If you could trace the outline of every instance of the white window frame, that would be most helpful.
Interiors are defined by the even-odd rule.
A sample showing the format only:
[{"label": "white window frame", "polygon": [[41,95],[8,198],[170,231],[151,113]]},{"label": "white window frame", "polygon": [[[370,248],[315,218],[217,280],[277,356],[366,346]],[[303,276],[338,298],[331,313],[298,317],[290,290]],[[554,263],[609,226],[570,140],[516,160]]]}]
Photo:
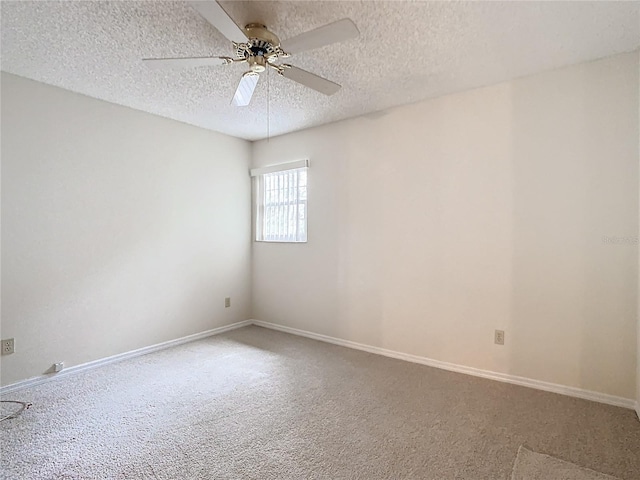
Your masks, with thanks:
[{"label": "white window frame", "polygon": [[308,236],[308,216],[307,199],[290,204],[291,207],[295,206],[297,211],[297,207],[301,204],[305,204],[304,229],[304,237],[302,238],[292,234],[284,235],[286,234],[266,236],[264,219],[265,205],[265,193],[264,189],[265,175],[293,170],[309,169],[309,159],[299,161],[286,163],[253,169],[250,172],[254,185],[255,231],[255,241],[271,243],[306,243]]}]

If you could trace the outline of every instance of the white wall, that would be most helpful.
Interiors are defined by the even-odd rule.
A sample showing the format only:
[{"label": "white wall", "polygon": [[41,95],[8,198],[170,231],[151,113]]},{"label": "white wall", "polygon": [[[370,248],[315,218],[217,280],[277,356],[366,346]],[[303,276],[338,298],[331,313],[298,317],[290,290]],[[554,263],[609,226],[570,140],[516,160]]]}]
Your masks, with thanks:
[{"label": "white wall", "polygon": [[[257,319],[443,361],[631,398],[635,388],[638,247],[632,244],[607,244],[602,237],[630,238],[638,233],[638,55],[632,53],[563,69],[258,142],[253,147],[254,167],[310,157],[309,192],[309,243],[299,245],[259,243],[253,245],[253,314]],[[494,329],[506,329],[506,346],[493,344]]]},{"label": "white wall", "polygon": [[[44,373],[54,362],[64,361],[71,366],[250,318],[250,183],[248,175],[250,143],[243,141],[2,73],[2,338],[16,337],[16,354],[2,357],[2,385]],[[224,309],[224,296],[232,296],[232,308]]]}]

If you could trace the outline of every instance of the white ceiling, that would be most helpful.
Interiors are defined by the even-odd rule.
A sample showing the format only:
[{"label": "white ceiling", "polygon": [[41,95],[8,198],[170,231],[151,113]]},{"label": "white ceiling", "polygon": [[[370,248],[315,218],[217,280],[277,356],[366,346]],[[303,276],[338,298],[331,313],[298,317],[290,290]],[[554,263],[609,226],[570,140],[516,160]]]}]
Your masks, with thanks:
[{"label": "white ceiling", "polygon": [[245,64],[166,72],[150,70],[139,61],[143,57],[231,55],[231,44],[184,2],[1,1],[1,66],[2,70],[101,99],[251,140],[267,137],[267,111],[271,136],[420,100],[635,49],[640,46],[640,2],[450,2],[366,1],[220,2],[239,25],[261,21],[283,39],[345,17],[353,19],[362,37],[290,57],[288,62],[339,83],[344,87],[334,96],[328,97],[271,73],[269,80],[270,99],[267,103],[267,78],[262,76],[251,106],[242,108],[229,105]]}]

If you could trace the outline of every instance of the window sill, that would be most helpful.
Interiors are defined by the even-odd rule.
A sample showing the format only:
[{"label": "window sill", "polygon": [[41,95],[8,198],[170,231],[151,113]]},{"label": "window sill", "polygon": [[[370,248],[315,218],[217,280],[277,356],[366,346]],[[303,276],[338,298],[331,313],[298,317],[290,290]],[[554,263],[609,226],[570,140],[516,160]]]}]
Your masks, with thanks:
[{"label": "window sill", "polygon": [[309,243],[305,240],[306,241],[289,241],[269,240],[254,240],[254,242],[259,243],[264,243],[285,244],[304,244]]}]

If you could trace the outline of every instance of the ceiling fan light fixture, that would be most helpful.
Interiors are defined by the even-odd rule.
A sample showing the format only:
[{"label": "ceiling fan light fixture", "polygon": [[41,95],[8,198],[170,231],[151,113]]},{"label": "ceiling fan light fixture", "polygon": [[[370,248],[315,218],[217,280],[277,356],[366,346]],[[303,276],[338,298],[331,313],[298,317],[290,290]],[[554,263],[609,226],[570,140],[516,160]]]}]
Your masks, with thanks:
[{"label": "ceiling fan light fixture", "polygon": [[260,56],[251,56],[246,59],[248,63],[252,72],[259,73],[263,73],[266,69],[266,60],[264,56],[258,55]]}]

